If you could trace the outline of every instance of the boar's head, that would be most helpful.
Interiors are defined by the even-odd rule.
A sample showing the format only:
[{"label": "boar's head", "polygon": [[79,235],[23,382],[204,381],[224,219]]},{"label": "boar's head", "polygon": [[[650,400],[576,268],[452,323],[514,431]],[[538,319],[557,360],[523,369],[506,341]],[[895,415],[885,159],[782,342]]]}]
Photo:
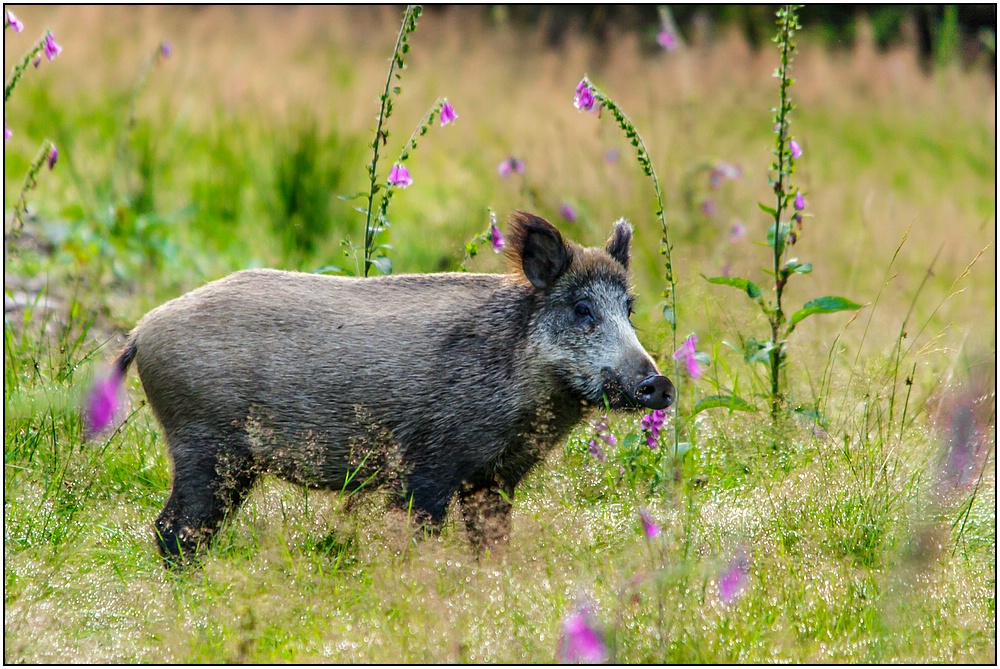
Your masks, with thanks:
[{"label": "boar's head", "polygon": [[569,393],[588,403],[603,404],[605,397],[612,408],[635,408],[664,409],[673,403],[676,391],[670,380],[659,372],[654,362],[638,340],[630,319],[633,301],[629,269],[632,228],[624,219],[615,223],[605,248],[586,248],[564,240],[557,229],[545,220],[525,212],[515,212],[510,220],[508,250],[513,271],[532,285],[536,301],[528,331],[530,354],[534,361],[551,371]]}]

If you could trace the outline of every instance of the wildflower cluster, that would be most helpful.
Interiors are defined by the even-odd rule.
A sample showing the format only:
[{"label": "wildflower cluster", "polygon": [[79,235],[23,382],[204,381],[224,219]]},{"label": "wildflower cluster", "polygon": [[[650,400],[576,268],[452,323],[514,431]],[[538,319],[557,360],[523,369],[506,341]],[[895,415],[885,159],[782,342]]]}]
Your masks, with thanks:
[{"label": "wildflower cluster", "polygon": [[666,416],[665,410],[655,410],[650,413],[643,416],[640,423],[645,435],[647,445],[651,448],[657,448],[661,430],[665,422]]},{"label": "wildflower cluster", "polygon": [[607,415],[603,415],[594,422],[593,426],[595,433],[595,438],[589,441],[589,451],[590,455],[602,461],[606,460],[606,456],[601,447],[599,441],[603,442],[609,446],[616,446],[617,440],[607,424]]}]

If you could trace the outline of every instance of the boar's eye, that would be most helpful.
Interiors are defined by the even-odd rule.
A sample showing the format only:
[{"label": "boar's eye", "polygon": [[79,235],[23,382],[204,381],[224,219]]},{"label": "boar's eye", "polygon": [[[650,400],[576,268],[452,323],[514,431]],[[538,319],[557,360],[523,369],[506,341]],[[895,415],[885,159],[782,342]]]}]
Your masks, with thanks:
[{"label": "boar's eye", "polygon": [[595,322],[596,320],[591,303],[587,300],[581,300],[574,306],[574,313],[578,319],[589,324]]}]

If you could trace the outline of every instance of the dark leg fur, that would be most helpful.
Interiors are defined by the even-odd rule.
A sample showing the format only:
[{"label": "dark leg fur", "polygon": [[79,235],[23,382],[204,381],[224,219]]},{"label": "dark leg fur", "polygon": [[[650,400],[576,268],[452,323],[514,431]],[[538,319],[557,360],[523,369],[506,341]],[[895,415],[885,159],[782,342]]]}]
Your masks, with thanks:
[{"label": "dark leg fur", "polygon": [[480,556],[487,551],[501,545],[506,545],[509,540],[511,501],[513,488],[505,492],[506,499],[496,485],[485,485],[474,487],[470,485],[459,493],[459,498],[468,536],[476,555]]},{"label": "dark leg fur", "polygon": [[155,529],[160,551],[168,566],[181,564],[206,546],[225,518],[239,507],[256,479],[256,472],[246,450],[230,445],[220,445],[220,436],[195,438],[189,433],[183,439],[176,436],[167,436],[175,466],[173,488],[165,507],[155,522]]}]

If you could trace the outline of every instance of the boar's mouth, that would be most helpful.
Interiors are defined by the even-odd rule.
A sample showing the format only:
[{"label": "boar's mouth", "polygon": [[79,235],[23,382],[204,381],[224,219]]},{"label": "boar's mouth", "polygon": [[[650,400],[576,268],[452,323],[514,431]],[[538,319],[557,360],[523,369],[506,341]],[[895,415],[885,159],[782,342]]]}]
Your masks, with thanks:
[{"label": "boar's mouth", "polygon": [[670,406],[674,403],[676,391],[673,385],[667,377],[658,374],[654,374],[627,386],[618,380],[614,379],[606,379],[602,386],[602,395],[606,397],[610,407],[616,409],[635,410],[644,409],[662,410]]}]

